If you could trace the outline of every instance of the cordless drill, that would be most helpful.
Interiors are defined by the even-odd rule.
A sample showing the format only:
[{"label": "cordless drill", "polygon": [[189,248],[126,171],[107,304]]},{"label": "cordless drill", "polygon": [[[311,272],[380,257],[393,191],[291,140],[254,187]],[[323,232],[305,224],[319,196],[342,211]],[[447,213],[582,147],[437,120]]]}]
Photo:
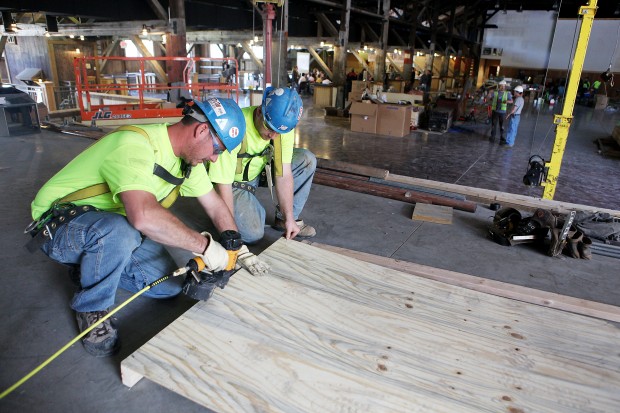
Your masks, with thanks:
[{"label": "cordless drill", "polygon": [[237,231],[228,230],[221,233],[220,238],[220,243],[228,252],[230,262],[226,270],[212,272],[204,269],[204,263],[201,267],[195,258],[189,261],[187,275],[182,289],[183,293],[194,299],[204,301],[208,300],[213,294],[216,287],[224,289],[232,275],[236,272],[236,252],[240,249],[243,244],[241,236]]}]

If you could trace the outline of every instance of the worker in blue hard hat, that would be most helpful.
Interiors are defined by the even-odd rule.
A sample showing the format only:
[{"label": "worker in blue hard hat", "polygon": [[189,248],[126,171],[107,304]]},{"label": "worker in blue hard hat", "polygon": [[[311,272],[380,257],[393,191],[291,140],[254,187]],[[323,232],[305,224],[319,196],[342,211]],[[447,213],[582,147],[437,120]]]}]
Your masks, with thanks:
[{"label": "worker in blue hard hat", "polygon": [[[229,154],[222,155],[217,162],[209,165],[209,176],[216,189],[233,213],[243,240],[248,243],[256,242],[263,237],[266,218],[266,211],[254,194],[259,186],[269,186],[276,208],[273,227],[284,232],[286,239],[316,236],[316,230],[299,218],[305,204],[308,198],[316,166],[316,158],[310,151],[294,147],[294,130],[303,113],[303,105],[300,97],[294,89],[284,88],[266,88],[261,106],[253,106],[242,109],[246,122],[246,134],[240,147]],[[277,196],[277,203],[274,197],[273,187]]]},{"label": "worker in blue hard hat", "polygon": [[[220,239],[225,237],[240,239],[234,219],[225,203],[214,189],[202,164],[206,160],[215,161],[221,154],[236,150],[245,133],[245,122],[240,108],[230,99],[209,98],[205,101],[188,101],[183,111],[183,118],[175,124],[155,124],[120,127],[86,149],[42,186],[31,205],[33,221],[26,230],[33,237],[27,246],[33,251],[39,248],[54,261],[70,266],[70,276],[78,288],[71,302],[81,332],[86,330],[108,314],[108,309],[114,305],[116,292],[119,287],[134,293],[161,277],[174,271],[178,266],[164,246],[179,247],[201,257],[210,271],[226,270],[238,263],[257,272],[257,258],[238,242],[234,252],[228,251],[207,232],[201,233],[185,225],[167,209],[179,195],[196,198],[221,234]],[[109,356],[119,349],[118,329],[107,319],[83,338],[83,346],[93,356]],[[155,298],[168,298],[181,293],[183,278],[178,277],[154,286],[141,295]]]}]

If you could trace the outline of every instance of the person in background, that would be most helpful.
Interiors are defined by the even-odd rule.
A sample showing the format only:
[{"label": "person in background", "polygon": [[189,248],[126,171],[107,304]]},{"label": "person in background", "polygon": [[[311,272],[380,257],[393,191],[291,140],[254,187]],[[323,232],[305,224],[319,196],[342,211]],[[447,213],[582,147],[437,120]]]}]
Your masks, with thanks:
[{"label": "person in background", "polygon": [[500,143],[500,145],[504,145],[507,147],[513,147],[514,145],[520,120],[520,116],[524,105],[523,91],[523,87],[519,85],[515,87],[514,91],[515,95],[514,103],[510,111],[506,116],[506,120],[509,121],[505,143]]},{"label": "person in background", "polygon": [[492,113],[492,120],[491,133],[489,141],[494,143],[497,127],[499,124],[500,136],[500,144],[505,144],[506,142],[504,136],[504,122],[508,104],[513,103],[512,94],[506,90],[507,81],[503,80],[498,83],[498,90],[493,92],[490,98]]}]

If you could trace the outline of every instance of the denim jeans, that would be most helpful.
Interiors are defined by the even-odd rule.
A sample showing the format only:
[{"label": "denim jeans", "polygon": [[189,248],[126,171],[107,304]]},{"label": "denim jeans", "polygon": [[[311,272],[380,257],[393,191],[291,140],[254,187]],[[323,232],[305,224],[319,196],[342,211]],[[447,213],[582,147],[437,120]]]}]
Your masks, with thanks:
[{"label": "denim jeans", "polygon": [[[246,243],[254,243],[260,240],[264,236],[265,214],[265,210],[256,197],[256,196],[245,190],[238,188],[233,188],[233,194],[235,217],[234,217],[243,241]],[[298,219],[308,198],[316,166],[316,158],[311,152],[305,149],[295,148],[293,151],[293,156],[291,165],[294,184],[293,211],[294,218]],[[258,176],[255,180],[247,182],[257,188],[259,180]],[[275,212],[278,219],[283,218],[279,210]]]},{"label": "denim jeans", "polygon": [[520,116],[519,114],[515,114],[510,117],[510,121],[507,129],[506,144],[509,146],[513,146],[515,141],[520,120]]},{"label": "denim jeans", "polygon": [[[104,310],[114,305],[116,290],[120,287],[131,292],[136,292],[157,279],[174,271],[177,267],[173,259],[163,246],[148,239],[143,239],[139,231],[132,227],[124,216],[114,213],[98,211],[86,213],[59,227],[51,240],[44,243],[41,248],[44,253],[59,263],[80,265],[81,277],[81,288],[73,297],[70,307],[79,312],[88,312]],[[164,282],[146,291],[143,296],[157,298],[167,298],[180,294],[183,278],[179,277]]]}]

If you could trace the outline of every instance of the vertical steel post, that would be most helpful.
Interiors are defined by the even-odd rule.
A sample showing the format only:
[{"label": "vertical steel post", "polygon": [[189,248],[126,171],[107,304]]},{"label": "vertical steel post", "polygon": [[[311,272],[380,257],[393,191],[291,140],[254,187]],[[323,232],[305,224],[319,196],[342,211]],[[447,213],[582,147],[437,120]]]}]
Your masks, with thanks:
[{"label": "vertical steel post", "polygon": [[582,21],[578,41],[573,60],[573,65],[571,69],[564,102],[562,113],[554,116],[554,124],[556,124],[556,135],[550,161],[546,165],[548,169],[546,180],[543,184],[544,188],[543,199],[553,199],[568,135],[573,116],[572,115],[581,75],[585,59],[590,35],[597,7],[597,0],[590,0],[588,5],[580,7],[579,13],[582,17]]}]

